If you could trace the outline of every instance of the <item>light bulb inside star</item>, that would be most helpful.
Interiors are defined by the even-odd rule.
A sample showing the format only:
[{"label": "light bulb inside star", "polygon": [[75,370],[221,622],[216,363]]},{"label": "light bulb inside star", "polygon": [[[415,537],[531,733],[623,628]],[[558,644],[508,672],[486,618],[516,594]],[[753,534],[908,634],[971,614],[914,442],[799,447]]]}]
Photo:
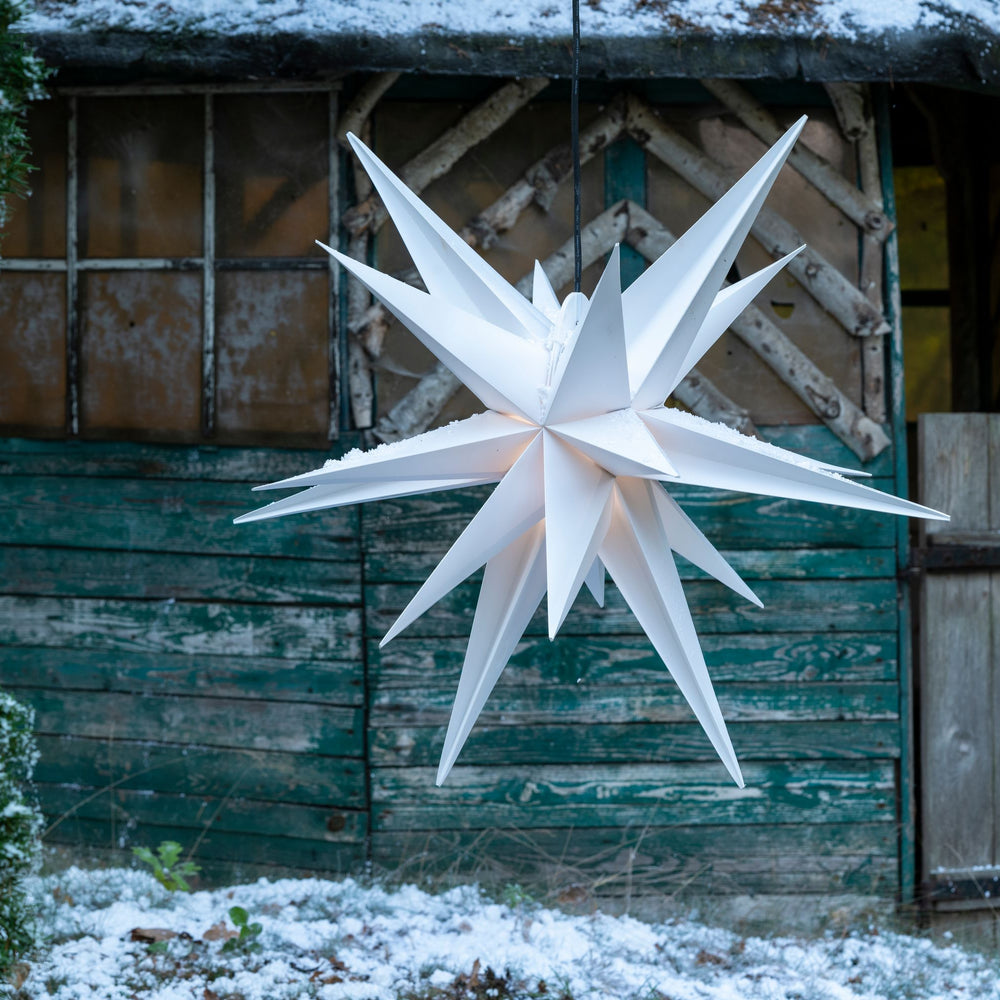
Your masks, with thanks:
[{"label": "light bulb inside star", "polygon": [[679,554],[742,597],[761,605],[754,593],[670,495],[671,484],[693,485],[931,518],[946,516],[847,479],[861,474],[806,458],[663,404],[677,385],[795,252],[733,284],[723,287],[732,262],[806,119],[801,119],[710,210],[623,292],[616,245],[591,297],[572,292],[561,304],[537,261],[529,301],[429,210],[359,139],[349,137],[415,262],[426,292],[325,247],[480,399],[484,412],[409,439],[351,453],[320,468],[258,489],[305,487],[304,491],[236,519],[243,522],[379,499],[485,484],[498,485],[411,600],[382,641],[389,642],[468,576],[486,567],[437,776],[443,783],[525,629],[545,596],[549,635],[553,640],[584,585],[601,606],[608,572],[667,668],[734,781],[743,787],[739,765],[710,678],[672,554]]}]

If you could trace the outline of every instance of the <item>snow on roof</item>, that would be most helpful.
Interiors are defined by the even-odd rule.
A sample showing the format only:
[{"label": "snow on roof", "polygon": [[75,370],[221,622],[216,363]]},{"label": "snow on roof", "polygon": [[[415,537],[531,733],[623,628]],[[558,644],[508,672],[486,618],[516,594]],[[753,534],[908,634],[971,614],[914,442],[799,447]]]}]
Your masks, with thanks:
[{"label": "snow on roof", "polygon": [[[570,31],[570,3],[557,0],[347,0],[331,3],[312,0],[178,0],[123,3],[119,0],[40,0],[23,27],[32,33],[72,29],[269,34],[373,33],[399,35],[444,32],[464,36],[509,34],[513,40],[524,36],[563,37]],[[755,34],[777,28],[816,37],[852,40],[861,35],[887,35],[919,28],[931,30],[976,29],[995,34],[1000,28],[1000,5],[992,0],[796,0],[587,0],[581,19],[584,34],[597,38],[655,36],[694,31],[716,34]]]},{"label": "snow on roof", "polygon": [[[570,0],[188,0],[36,0],[36,7],[20,25],[53,63],[81,67],[99,62],[126,70],[139,59],[142,72],[214,63],[222,73],[253,73],[247,54],[234,51],[252,41],[286,75],[370,69],[394,69],[490,75],[566,75],[569,65],[565,42],[570,33]],[[1000,81],[1000,3],[996,0],[585,0],[582,15],[584,73],[614,77],[718,76],[824,79],[947,79],[960,82]],[[163,51],[163,35],[187,39],[184,53]],[[190,43],[198,39],[214,39],[215,49]],[[160,47],[147,43],[155,35]]]}]

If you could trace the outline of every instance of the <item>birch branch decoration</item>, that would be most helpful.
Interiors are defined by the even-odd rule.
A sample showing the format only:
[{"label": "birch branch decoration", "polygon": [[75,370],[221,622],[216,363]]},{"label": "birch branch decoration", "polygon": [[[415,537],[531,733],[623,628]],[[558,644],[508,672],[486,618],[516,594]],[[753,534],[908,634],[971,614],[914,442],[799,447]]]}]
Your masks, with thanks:
[{"label": "birch branch decoration", "polygon": [[803,248],[723,289],[724,278],[805,122],[802,118],[715,205],[622,292],[617,243],[591,298],[574,291],[560,304],[544,271],[536,262],[530,300],[497,273],[358,140],[348,137],[406,244],[427,291],[417,289],[326,246],[480,400],[486,411],[406,440],[351,453],[316,470],[257,489],[305,487],[304,491],[237,518],[244,522],[385,498],[491,483],[499,484],[381,641],[388,642],[481,566],[485,572],[437,777],[443,783],[525,628],[547,593],[548,634],[554,639],[583,585],[603,605],[606,570],[657,650],[735,783],[744,782],[709,675],[672,554],[677,552],[744,598],[760,606],[759,599],[669,495],[670,484],[690,484],[941,520],[947,516],[850,480],[852,473],[776,447],[662,403],[768,282]]}]

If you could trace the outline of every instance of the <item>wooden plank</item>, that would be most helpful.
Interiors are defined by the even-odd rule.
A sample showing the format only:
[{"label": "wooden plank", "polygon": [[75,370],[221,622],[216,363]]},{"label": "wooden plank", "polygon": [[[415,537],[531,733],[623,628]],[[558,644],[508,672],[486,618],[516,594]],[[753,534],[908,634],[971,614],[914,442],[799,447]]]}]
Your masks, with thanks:
[{"label": "wooden plank", "polygon": [[362,760],[324,757],[314,753],[271,752],[192,745],[152,743],[147,740],[110,740],[72,736],[40,735],[36,737],[40,756],[34,772],[34,780],[44,784],[77,784],[95,789],[110,786],[157,792],[179,792],[195,796],[224,797],[235,787],[241,796],[274,802],[338,806],[351,809],[365,808],[364,770]]},{"label": "wooden plank", "polygon": [[522,828],[647,825],[695,825],[775,823],[895,822],[894,764],[890,761],[749,762],[742,767],[747,787],[741,790],[726,780],[722,765],[695,763],[588,766],[538,766],[525,775],[500,768],[456,766],[443,787],[434,786],[435,768],[380,768],[372,774],[372,826],[377,831],[472,829],[511,826]]},{"label": "wooden plank", "polygon": [[232,795],[221,798],[187,794],[176,795],[161,794],[151,795],[144,792],[121,788],[110,791],[69,785],[36,784],[39,803],[46,817],[56,817],[72,815],[85,819],[104,820],[113,815],[115,822],[124,825],[174,825],[196,831],[208,828],[222,832],[286,837],[296,839],[356,843],[362,841],[367,832],[366,813],[344,809],[262,802],[239,796],[238,785]]},{"label": "wooden plank", "polygon": [[[713,761],[717,755],[698,723],[659,724],[639,722],[613,723],[601,718],[586,725],[540,724],[520,726],[477,724],[459,758],[464,765],[488,765],[638,763],[689,761]],[[801,722],[731,722],[727,727],[740,760],[779,760],[896,758],[899,753],[899,729],[897,721],[810,721]],[[369,751],[372,767],[436,766],[444,744],[445,726],[391,726],[374,723],[369,736]]]},{"label": "wooden plank", "polygon": [[734,850],[732,829],[728,826],[546,829],[521,830],[513,828],[476,831],[377,831],[373,837],[374,863],[396,868],[395,877],[414,880],[447,872],[451,878],[472,878],[494,884],[514,882],[542,887],[556,895],[574,885],[605,894],[668,892],[691,889],[701,894],[775,892],[794,894],[851,890],[891,895],[896,885],[896,848],[894,831],[887,824],[833,823],[820,826],[755,826],[739,831],[739,850]]},{"label": "wooden plank", "polygon": [[357,708],[311,705],[302,703],[181,696],[149,696],[110,692],[61,692],[24,688],[18,690],[18,698],[36,711],[36,729],[39,734],[83,736],[109,740],[123,738],[246,749],[313,753],[356,758],[363,756],[363,712]]},{"label": "wooden plank", "polygon": [[[884,631],[894,626],[896,618],[896,580],[886,580],[802,581],[760,581],[754,589],[765,605],[760,609],[715,582],[692,581],[684,589],[699,633],[735,632],[800,631],[819,633],[841,630],[860,631]],[[580,595],[569,614],[560,634],[636,634],[640,628],[615,587],[608,587],[605,609],[598,609],[588,595]],[[406,630],[411,637],[468,635],[479,588],[463,583]],[[412,585],[378,584],[365,587],[367,635],[377,638],[383,636],[412,597],[415,589]],[[526,630],[529,635],[548,634],[543,609],[538,611]]]},{"label": "wooden plank", "polygon": [[921,503],[951,514],[951,521],[920,521],[921,538],[958,531],[983,530],[989,527],[990,489],[988,466],[990,451],[989,416],[981,413],[951,413],[947,414],[921,414],[918,421],[919,476]]},{"label": "wooden plank", "polygon": [[[676,686],[665,672],[660,684],[544,687],[497,687],[478,716],[483,724],[521,726],[574,722],[585,726],[595,719],[611,722],[685,723],[693,719],[692,711]],[[715,685],[720,706],[726,721],[828,721],[842,719],[892,719],[898,716],[896,683],[729,684]],[[371,723],[375,727],[447,724],[455,697],[455,687],[425,684],[413,689],[392,688],[372,691],[370,707]]]},{"label": "wooden plank", "polygon": [[358,521],[356,508],[344,508],[311,516],[284,518],[248,525],[233,525],[232,518],[279,496],[252,494],[245,485],[194,481],[121,480],[75,477],[68,481],[62,478],[8,476],[3,481],[6,502],[0,510],[0,535],[6,544],[56,546],[231,555],[271,555],[297,558],[348,561],[358,558]]},{"label": "wooden plank", "polygon": [[[858,468],[857,456],[825,426],[803,424],[799,425],[767,426],[761,429],[764,438],[777,446],[802,454],[819,461],[850,468]],[[864,464],[864,469],[874,478],[891,478],[894,473],[893,455],[891,450],[886,450]]]},{"label": "wooden plank", "polygon": [[69,690],[113,691],[154,694],[204,695],[219,698],[238,698],[348,705],[361,705],[363,684],[362,667],[358,660],[301,660],[276,657],[206,656],[201,654],[124,652],[114,649],[7,647],[0,654],[0,686],[12,690],[23,687]]},{"label": "wooden plank", "polygon": [[[670,489],[671,494],[720,550],[734,551],[751,545],[753,549],[772,548],[866,548],[883,549],[892,547],[896,531],[892,515],[759,496],[679,486]],[[490,493],[489,486],[414,497],[383,500],[364,509],[362,548],[367,552],[396,551],[440,551],[456,538]],[[869,482],[875,489],[892,489],[892,481],[875,480]]]},{"label": "wooden plank", "polygon": [[[726,551],[722,553],[741,577],[748,581],[767,579],[813,579],[874,578],[892,575],[895,569],[895,552],[892,548],[876,549],[824,549],[759,549]],[[403,551],[381,550],[365,553],[365,578],[368,583],[389,582],[422,582],[436,566],[447,547],[447,539],[443,539],[440,551]],[[677,566],[682,580],[710,579],[706,574],[678,555]],[[480,571],[469,578],[477,581],[482,578]]]},{"label": "wooden plank", "polygon": [[[729,634],[701,636],[701,643],[712,678],[717,683],[732,682],[887,681],[897,679],[896,634],[846,632],[820,636],[799,633]],[[553,643],[544,635],[523,638],[499,682],[500,686],[587,684],[661,684],[664,679],[664,665],[645,636],[561,636]],[[378,689],[419,687],[432,678],[435,684],[457,686],[467,645],[465,637],[422,639],[402,636],[380,649],[376,640],[367,640],[369,682]]]},{"label": "wooden plank", "polygon": [[359,609],[203,603],[122,601],[80,598],[0,597],[0,645],[31,646],[129,652],[159,652],[180,654],[346,660],[358,659],[362,653],[358,634],[362,620]]},{"label": "wooden plank", "polygon": [[0,475],[21,475],[75,477],[80,476],[95,477],[239,482],[254,485],[286,478],[321,466],[327,459],[339,457],[361,443],[359,434],[342,434],[329,450],[166,445],[123,442],[46,441],[0,437]]},{"label": "wooden plank", "polygon": [[997,822],[994,775],[994,712],[991,653],[991,574],[974,572],[959,574],[928,574],[923,581],[920,678],[923,845],[925,874],[938,867],[955,868],[995,863],[995,829]]},{"label": "wooden plank", "polygon": [[268,603],[360,604],[360,568],[359,561],[341,562],[250,556],[199,556],[160,552],[140,552],[19,546],[0,547],[3,573],[0,577],[0,593],[24,595],[159,598]]},{"label": "wooden plank", "polygon": [[[45,839],[46,844],[69,844],[78,849],[88,846],[105,849],[144,846],[154,849],[162,840],[175,840],[188,849],[194,847],[192,858],[197,862],[220,861],[238,878],[243,874],[243,866],[258,865],[288,866],[315,872],[347,873],[359,871],[366,861],[364,843],[329,842],[280,836],[263,836],[246,833],[229,833],[211,829],[202,836],[202,831],[175,824],[142,824],[132,828],[108,820],[80,818],[73,816],[54,829]],[[227,878],[219,884],[232,884]]]}]

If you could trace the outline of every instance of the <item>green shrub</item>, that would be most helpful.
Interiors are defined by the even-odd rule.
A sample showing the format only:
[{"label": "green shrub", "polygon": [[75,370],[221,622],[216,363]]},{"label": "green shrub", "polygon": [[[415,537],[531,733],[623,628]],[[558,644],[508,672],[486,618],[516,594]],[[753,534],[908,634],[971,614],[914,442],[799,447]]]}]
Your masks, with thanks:
[{"label": "green shrub", "polygon": [[0,0],[0,234],[5,229],[8,211],[8,199],[12,196],[25,196],[28,192],[28,175],[31,169],[28,160],[28,140],[25,127],[27,102],[46,96],[42,84],[51,73],[32,51],[23,38],[10,30],[27,10],[25,0]]},{"label": "green shrub", "polygon": [[34,712],[0,691],[0,976],[33,942],[33,929],[27,902],[25,885],[26,877],[38,869],[43,816],[30,794],[28,783],[38,756],[33,735]]}]

